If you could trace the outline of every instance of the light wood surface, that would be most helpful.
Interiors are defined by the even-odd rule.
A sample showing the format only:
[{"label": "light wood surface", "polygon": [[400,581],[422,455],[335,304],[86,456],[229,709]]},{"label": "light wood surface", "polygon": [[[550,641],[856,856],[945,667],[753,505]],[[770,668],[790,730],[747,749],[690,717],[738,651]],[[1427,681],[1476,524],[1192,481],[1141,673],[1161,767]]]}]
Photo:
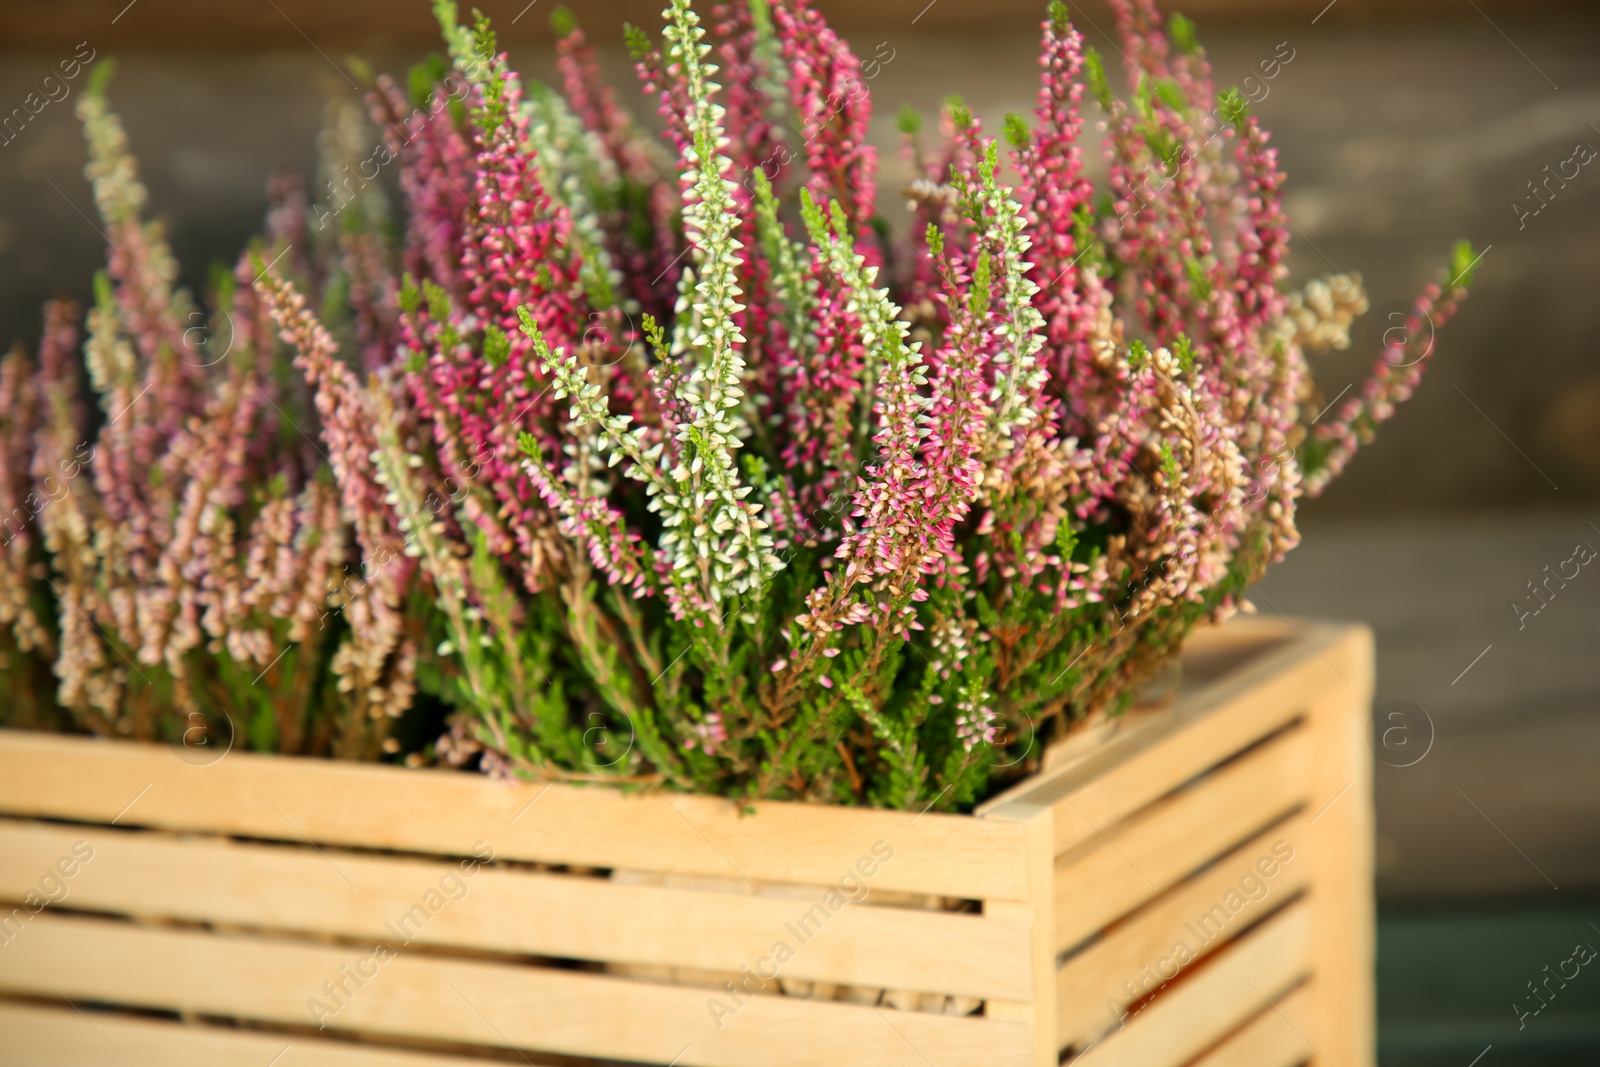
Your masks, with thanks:
[{"label": "light wood surface", "polygon": [[873,879],[855,879],[867,896],[830,912],[823,889],[801,889],[791,898],[622,884],[611,879],[479,867],[468,877],[456,863],[352,854],[0,820],[0,900],[20,900],[43,873],[80,841],[95,852],[68,883],[67,907],[100,912],[223,923],[266,930],[317,933],[373,942],[413,943],[600,961],[669,964],[735,972],[770,955],[780,939],[797,952],[783,967],[784,977],[974,996],[1028,998],[1029,929],[1019,921],[872,904]]},{"label": "light wood surface", "polygon": [[[1307,850],[1306,817],[1303,813],[1271,827],[1112,928],[1099,939],[1068,958],[1057,973],[1060,1043],[1083,1047],[1115,1025],[1125,1007],[1143,995],[1150,975],[1175,981],[1205,957],[1223,946],[1240,930],[1303,891],[1311,881],[1313,858]],[[1272,854],[1275,844],[1292,849],[1293,860],[1279,864]],[[1237,914],[1226,909],[1230,891],[1242,902]],[[1188,963],[1173,949],[1181,942],[1195,959]],[[1239,885],[1248,875],[1254,879],[1242,892]],[[1182,970],[1164,976],[1164,960],[1169,971],[1181,964]],[[1265,860],[1272,876],[1263,876],[1261,864]]]},{"label": "light wood surface", "polygon": [[1065,950],[1167,888],[1238,843],[1306,802],[1309,792],[1310,736],[1298,727],[1237,759],[1184,790],[1161,800],[1118,826],[1110,826],[1092,842],[1057,859],[1056,898],[1057,947]]},{"label": "light wood surface", "polygon": [[[1235,942],[1197,972],[1154,998],[1122,1027],[1072,1061],[1073,1067],[1181,1067],[1281,998],[1311,972],[1311,914],[1307,902],[1296,903]],[[1254,1067],[1247,1061],[1236,1061],[1239,1067]]]},{"label": "light wood surface", "polygon": [[1055,1010],[1056,956],[1055,910],[1052,889],[1055,878],[1054,837],[1051,812],[1045,811],[1023,823],[1028,836],[1030,891],[1027,902],[985,901],[984,914],[998,921],[1010,920],[1025,925],[1030,932],[1030,957],[1026,970],[1030,980],[1028,998],[1022,1002],[991,999],[985,1007],[989,1018],[1020,1022],[1032,1036],[1031,1062],[1037,1067],[1056,1067],[1058,1060],[1057,1014]]},{"label": "light wood surface", "polygon": [[[708,990],[615,979],[601,975],[444,958],[406,951],[381,966],[325,1022],[329,1028],[695,1067],[814,1067],[819,1063],[866,1063],[895,1067],[991,1064],[1001,1067],[1033,1063],[1027,1027],[994,1020],[905,1012],[889,1014],[877,1008],[757,995],[720,1023],[708,1008]],[[46,911],[0,953],[0,990],[305,1025],[317,1019],[307,1001],[326,993],[323,987],[367,954],[359,949],[182,930],[164,930],[90,918],[53,916]]]},{"label": "light wood surface", "polygon": [[1375,955],[1372,758],[1367,741],[1373,685],[1373,666],[1370,631],[1361,631],[1332,653],[1351,684],[1328,691],[1314,704],[1310,723],[1316,746],[1311,852],[1314,865],[1314,951],[1318,966],[1314,1040],[1319,1052],[1317,1063],[1326,1065],[1371,1064],[1376,1054]]},{"label": "light wood surface", "polygon": [[1305,714],[1316,695],[1344,682],[1329,650],[1338,651],[1354,640],[1359,628],[1336,624],[1298,623],[1305,640],[1287,641],[1268,649],[1220,681],[1182,699],[1154,725],[1128,737],[1114,740],[1094,755],[1024,785],[980,809],[984,814],[1006,808],[1018,819],[1046,807],[1055,809],[1056,851],[1065,852],[1153,802],[1191,778]]},{"label": "light wood surface", "polygon": [[115,1015],[102,1012],[82,1013],[71,1007],[42,1007],[38,1005],[0,1002],[0,1037],[6,1067],[326,1067],[485,1067],[482,1059],[423,1054],[324,1040],[297,1033],[281,1036]]},{"label": "light wood surface", "polygon": [[1299,1067],[1316,1052],[1304,1033],[1312,1027],[1316,990],[1314,981],[1299,987],[1279,1000],[1274,1006],[1265,1008],[1256,1018],[1191,1065],[1191,1067]]},{"label": "light wood surface", "polygon": [[503,784],[478,775],[271,756],[235,751],[210,766],[190,766],[162,746],[0,730],[0,813],[236,835],[285,841],[467,856],[486,842],[500,858],[597,867],[621,867],[821,885],[834,883],[882,840],[896,853],[873,880],[877,888],[981,899],[1027,899],[1024,835],[1021,826],[960,816],[771,802],[746,815],[731,799],[653,792],[637,794],[557,784]]}]

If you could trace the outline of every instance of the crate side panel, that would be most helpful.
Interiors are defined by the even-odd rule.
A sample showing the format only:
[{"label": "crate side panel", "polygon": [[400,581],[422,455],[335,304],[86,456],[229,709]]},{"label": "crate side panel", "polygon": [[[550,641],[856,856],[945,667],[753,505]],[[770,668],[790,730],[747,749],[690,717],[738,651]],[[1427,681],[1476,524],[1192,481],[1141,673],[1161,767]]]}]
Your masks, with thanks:
[{"label": "crate side panel", "polygon": [[1192,977],[1153,999],[1122,1028],[1072,1061],[1074,1067],[1182,1067],[1282,997],[1310,974],[1311,915],[1306,901],[1294,904],[1226,948]]},{"label": "crate side panel", "polygon": [[567,970],[446,959],[404,951],[385,961],[358,949],[189,931],[151,929],[120,922],[41,914],[0,953],[0,988],[27,994],[192,1012],[409,1038],[451,1041],[689,1067],[740,1067],[755,1062],[781,1067],[807,1067],[819,1063],[884,1067],[1021,1067],[1031,1062],[1031,1036],[1026,1027],[982,1018],[887,1012],[876,1008],[760,995],[740,1004],[706,989],[647,983]]},{"label": "crate side panel", "polygon": [[0,1032],[5,1035],[5,1063],[10,1067],[127,1067],[131,1063],[144,1067],[348,1067],[487,1067],[484,1059],[414,1053],[310,1038],[298,1033],[280,1036],[94,1012],[89,1018],[71,1008],[0,1002]]},{"label": "crate side panel", "polygon": [[1303,813],[1266,830],[1126,920],[1113,926],[1099,939],[1066,960],[1057,976],[1061,1044],[1083,1047],[1117,1025],[1123,1011],[1156,983],[1175,977],[1211,953],[1225,947],[1233,931],[1256,920],[1306,888],[1310,881],[1313,861],[1306,849],[1307,817]]},{"label": "crate side panel", "polygon": [[1162,892],[1204,864],[1226,853],[1246,836],[1274,822],[1308,801],[1310,740],[1307,730],[1297,727],[1204,778],[1192,786],[1155,803],[1119,825],[1105,828],[1097,840],[1058,859],[1056,878],[1057,948],[1067,949]]},{"label": "crate side panel", "polygon": [[1059,770],[1043,774],[980,810],[986,817],[1003,814],[1021,821],[1028,812],[1048,806],[1055,810],[1056,850],[1062,852],[1098,837],[1099,829],[1114,824],[1162,797],[1186,781],[1303,716],[1319,695],[1345,683],[1334,665],[1342,648],[1360,640],[1361,628],[1346,624],[1297,623],[1304,639],[1276,645],[1216,681],[1182,697],[1152,723],[1124,738],[1114,739],[1093,754]]},{"label": "crate side panel", "polygon": [[[623,884],[609,879],[488,867],[471,860],[451,862],[367,855],[0,819],[0,900],[20,902],[54,869],[66,894],[57,906],[126,915],[224,923],[243,927],[599,961],[671,965],[735,972],[792,950],[782,969],[785,977],[978,997],[1025,997],[1028,991],[1029,929],[1023,922],[851,902],[847,893],[813,889],[796,896],[764,896]],[[873,880],[858,874],[852,882],[870,902]]]},{"label": "crate side panel", "polygon": [[1308,1031],[1325,1057],[1343,1067],[1372,1067],[1376,1058],[1374,867],[1373,761],[1368,737],[1373,681],[1371,633],[1363,630],[1362,640],[1347,650],[1339,665],[1351,683],[1327,694],[1313,709],[1309,722],[1316,740],[1314,853],[1315,865],[1315,952],[1318,971],[1315,1027]]},{"label": "crate side panel", "polygon": [[1316,1057],[1316,1050],[1304,1035],[1311,1030],[1315,985],[1309,982],[1280,999],[1274,1005],[1264,1006],[1260,1015],[1193,1063],[1190,1067],[1299,1067]]},{"label": "crate side panel", "polygon": [[964,816],[762,802],[751,815],[724,798],[550,784],[504,784],[464,772],[421,770],[233,752],[208,767],[190,765],[162,746],[0,730],[0,813],[356,847],[468,856],[487,844],[499,857],[562,864],[736,877],[762,882],[832,885],[862,860],[893,851],[874,881],[878,888],[968,898],[1027,899],[1026,843],[1020,827]]}]

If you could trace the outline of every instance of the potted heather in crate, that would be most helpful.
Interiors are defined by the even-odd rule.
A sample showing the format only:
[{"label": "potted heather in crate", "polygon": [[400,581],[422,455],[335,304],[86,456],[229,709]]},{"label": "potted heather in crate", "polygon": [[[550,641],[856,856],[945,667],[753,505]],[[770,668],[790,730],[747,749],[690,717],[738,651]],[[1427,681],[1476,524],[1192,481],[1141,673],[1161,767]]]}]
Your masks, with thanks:
[{"label": "potted heather in crate", "polygon": [[[901,120],[909,222],[881,212],[862,64],[805,0],[668,5],[660,36],[630,27],[626,39],[664,140],[621,107],[570,13],[557,11],[559,88],[519,77],[485,20],[436,2],[449,56],[368,83],[375,152],[348,107],[335,107],[316,201],[281,181],[265,238],[216,283],[207,344],[227,334],[230,356],[191,366],[190,312],[98,81],[82,101],[98,201],[117,249],[98,288],[86,351],[99,419],[75,380],[73,312],[54,307],[37,371],[16,355],[0,373],[0,493],[48,495],[6,552],[7,670],[54,668],[63,712],[79,730],[184,743],[191,727],[263,752],[401,757],[422,771],[250,754],[173,761],[161,748],[0,733],[0,871],[76,856],[71,894],[0,955],[0,1012],[19,1039],[54,1055],[77,1039],[71,1015],[9,994],[95,1001],[109,1035],[169,1058],[279,1055],[279,1033],[332,1062],[368,1062],[307,1025],[468,1063],[498,1047],[657,1064],[1156,1064],[1290,1062],[1316,1054],[1371,1064],[1370,804],[1364,734],[1371,640],[1359,626],[1206,626],[1247,608],[1249,586],[1296,544],[1296,503],[1321,490],[1413,389],[1432,349],[1415,325],[1452,314],[1475,260],[1463,244],[1353,395],[1325,414],[1306,353],[1344,345],[1366,301],[1357,277],[1320,278],[1289,292],[1277,156],[1238,90],[1217,91],[1191,24],[1139,0],[1116,2],[1125,86],[1054,3],[1044,17],[1038,108],[990,135],[962,104]],[[389,727],[411,702],[413,683],[449,716],[411,751]],[[351,162],[370,159],[397,172],[405,212],[392,231],[375,183],[350,181]],[[1181,695],[1131,711],[1183,652],[1194,669]],[[1091,182],[1081,156],[1084,122],[1103,123],[1106,178]],[[52,490],[41,481],[71,458],[85,471]],[[146,959],[174,960],[171,973],[131,980]]]}]

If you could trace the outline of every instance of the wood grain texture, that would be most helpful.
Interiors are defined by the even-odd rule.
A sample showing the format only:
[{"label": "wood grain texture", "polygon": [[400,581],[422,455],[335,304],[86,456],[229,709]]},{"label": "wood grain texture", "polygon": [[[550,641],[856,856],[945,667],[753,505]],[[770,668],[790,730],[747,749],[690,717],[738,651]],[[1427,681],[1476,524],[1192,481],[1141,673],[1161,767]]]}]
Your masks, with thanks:
[{"label": "wood grain texture", "polygon": [[1068,949],[1223,854],[1247,837],[1305,804],[1309,794],[1310,736],[1298,727],[1212,773],[1186,789],[1166,797],[1118,825],[1108,827],[1093,841],[1058,858],[1055,894],[1057,949]]},{"label": "wood grain texture", "polygon": [[1351,684],[1327,691],[1313,706],[1309,724],[1316,747],[1311,843],[1314,865],[1314,953],[1318,964],[1314,1039],[1319,1051],[1318,1063],[1349,1067],[1371,1067],[1376,1061],[1376,1009],[1374,999],[1375,946],[1372,763],[1367,737],[1374,680],[1370,632],[1364,632],[1333,653]]},{"label": "wood grain texture", "polygon": [[0,730],[0,814],[49,817],[278,840],[466,856],[486,842],[498,857],[551,863],[743,877],[752,881],[832,885],[881,840],[895,852],[873,880],[876,888],[968,898],[1026,899],[1028,883],[1022,827],[960,816],[772,802],[758,804],[750,815],[725,798],[651,792],[625,795],[613,789],[552,784],[505,784],[475,775],[445,770],[402,771],[393,767],[288,758],[234,751],[211,766],[190,766],[162,746]]},{"label": "wood grain texture", "polygon": [[1034,814],[1024,825],[1028,836],[1030,887],[1029,901],[984,901],[984,915],[998,921],[1011,921],[1025,925],[1029,932],[1029,958],[1024,969],[1030,982],[1026,999],[1018,1002],[992,998],[986,1005],[986,1016],[999,1020],[1013,1020],[1025,1026],[1032,1039],[1032,1063],[1037,1067],[1056,1067],[1058,1047],[1055,1009],[1056,955],[1055,914],[1052,891],[1055,876],[1052,813],[1048,810]]},{"label": "wood grain texture", "polygon": [[1363,628],[1345,623],[1282,623],[1298,639],[1273,646],[1217,682],[1179,699],[1157,723],[1128,737],[1115,739],[1094,755],[1036,779],[980,808],[984,814],[1006,808],[1023,818],[1025,812],[1049,806],[1056,810],[1056,846],[1059,853],[1096,837],[1101,830],[1147,806],[1187,780],[1305,714],[1311,698],[1343,682],[1332,653],[1367,634]]},{"label": "wood grain texture", "polygon": [[972,996],[1026,999],[1031,991],[1029,925],[1018,921],[869,904],[876,879],[855,878],[867,891],[862,903],[847,903],[843,893],[826,900],[821,889],[799,890],[794,898],[621,884],[611,880],[456,863],[173,837],[164,833],[103,830],[0,819],[0,900],[21,901],[41,875],[80,841],[94,853],[66,883],[65,907],[124,915],[192,920],[394,943],[413,943],[596,961],[668,964],[733,972],[769,956],[780,939],[797,952],[783,967],[783,977]]},{"label": "wood grain texture", "polygon": [[1314,981],[1296,989],[1262,1011],[1258,1016],[1189,1067],[1300,1067],[1316,1053],[1304,1033],[1311,1028],[1316,990]]},{"label": "wood grain texture", "polygon": [[[1025,1026],[975,1017],[953,1017],[773,996],[750,997],[733,1016],[718,1018],[708,1009],[709,990],[632,981],[588,973],[450,959],[410,952],[364,969],[377,971],[358,988],[348,977],[342,1007],[324,1019],[327,1028],[694,1067],[744,1067],[752,1062],[779,1067],[813,1067],[819,1063],[881,1067],[1020,1067],[1032,1063],[1030,1036]],[[324,984],[342,978],[366,954],[352,949],[201,932],[153,929],[99,919],[53,916],[46,912],[0,952],[0,990],[195,1012],[299,1025],[316,1024],[311,998],[331,1001]]]},{"label": "wood grain texture", "polygon": [[42,1007],[30,1004],[0,1002],[0,1034],[4,1034],[4,1064],[11,1067],[234,1067],[485,1067],[484,1060],[398,1051],[309,1038],[299,1034],[284,1037],[95,1012],[87,1016],[70,1007]]},{"label": "wood grain texture", "polygon": [[[1206,956],[1224,947],[1237,931],[1304,890],[1311,880],[1313,859],[1307,849],[1307,816],[1301,813],[1266,830],[1108,931],[1062,965],[1057,976],[1059,1035],[1062,1046],[1084,1047],[1117,1025],[1123,1010],[1165,980],[1175,979]],[[1274,846],[1291,849],[1292,859],[1281,864],[1273,853]],[[1240,890],[1247,876],[1253,880]],[[1237,913],[1228,907],[1237,902]]]},{"label": "wood grain texture", "polygon": [[[1262,1012],[1307,977],[1311,970],[1311,917],[1308,903],[1299,901],[1235,942],[1194,974],[1152,1000],[1117,1031],[1072,1061],[1073,1067],[1181,1067]],[[1229,1061],[1244,1067],[1249,1061]]]}]

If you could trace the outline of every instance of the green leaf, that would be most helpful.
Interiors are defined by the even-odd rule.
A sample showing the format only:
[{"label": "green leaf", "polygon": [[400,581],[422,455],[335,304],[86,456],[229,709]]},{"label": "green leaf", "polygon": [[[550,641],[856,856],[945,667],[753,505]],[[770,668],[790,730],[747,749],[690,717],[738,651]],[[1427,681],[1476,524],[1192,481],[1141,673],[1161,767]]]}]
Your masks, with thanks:
[{"label": "green leaf", "polygon": [[1068,5],[1060,0],[1051,0],[1047,9],[1047,15],[1054,33],[1059,36],[1065,35],[1070,27],[1070,17]]},{"label": "green leaf", "polygon": [[414,107],[427,108],[431,103],[434,93],[435,87],[445,80],[451,70],[448,62],[439,54],[430,54],[425,59],[409,68],[408,75],[408,94]]},{"label": "green leaf", "polygon": [[1174,483],[1178,481],[1181,473],[1175,454],[1168,443],[1163,442],[1160,446],[1161,466],[1169,482]]},{"label": "green leaf", "polygon": [[407,272],[403,277],[398,297],[398,302],[401,309],[406,315],[414,315],[421,305],[421,292],[418,287],[414,276]]},{"label": "green leaf", "polygon": [[973,115],[970,109],[959,94],[953,94],[946,101],[947,110],[951,121],[957,130],[968,130],[973,124]]},{"label": "green leaf", "polygon": [[107,86],[115,70],[115,60],[108,58],[95,65],[86,86],[86,94],[94,98],[104,98]]},{"label": "green leaf", "polygon": [[1173,354],[1178,361],[1183,373],[1192,373],[1195,366],[1195,355],[1192,344],[1186,335],[1179,334],[1172,347]]},{"label": "green leaf", "polygon": [[1152,79],[1155,96],[1168,106],[1172,110],[1181,112],[1187,109],[1188,103],[1181,90],[1174,81],[1167,79]]},{"label": "green leaf", "polygon": [[492,323],[485,327],[483,343],[483,357],[486,364],[492,368],[496,368],[504,364],[509,356],[511,347],[511,337]]},{"label": "green leaf", "polygon": [[1194,23],[1181,13],[1173,12],[1169,19],[1168,30],[1169,36],[1178,51],[1187,55],[1193,54],[1199,50],[1199,46]]},{"label": "green leaf", "polygon": [[1449,284],[1452,288],[1471,286],[1478,258],[1474,254],[1470,240],[1462,239],[1455,243],[1452,249]]},{"label": "green leaf", "polygon": [[1004,120],[1004,131],[1008,142],[1015,148],[1024,148],[1030,143],[1031,135],[1029,127],[1025,119],[1018,114],[1008,113]]},{"label": "green leaf", "polygon": [[1218,98],[1218,110],[1223,118],[1242,131],[1250,114],[1248,106],[1242,93],[1237,87],[1226,89]]},{"label": "green leaf", "polygon": [[1070,517],[1063,517],[1057,526],[1054,542],[1064,564],[1070,561],[1077,544],[1077,535],[1070,522]]},{"label": "green leaf", "polygon": [[1113,97],[1106,76],[1103,61],[1097,50],[1090,48],[1084,48],[1084,68],[1086,83],[1092,93],[1100,103],[1103,109],[1110,110],[1113,103]]},{"label": "green leaf", "polygon": [[623,29],[625,43],[631,55],[636,61],[646,59],[655,49],[654,42],[645,31],[629,23],[624,23]]}]

